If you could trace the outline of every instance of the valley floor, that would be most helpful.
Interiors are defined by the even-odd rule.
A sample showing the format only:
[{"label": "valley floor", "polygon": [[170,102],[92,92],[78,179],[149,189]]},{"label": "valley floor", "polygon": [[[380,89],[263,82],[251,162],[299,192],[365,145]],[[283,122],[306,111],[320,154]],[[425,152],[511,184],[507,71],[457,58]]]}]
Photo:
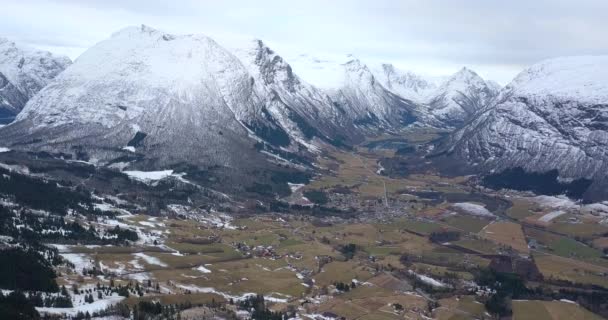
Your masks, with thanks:
[{"label": "valley floor", "polygon": [[[474,177],[442,177],[431,171],[411,173],[401,178],[385,176],[382,159],[393,156],[395,149],[380,147],[360,147],[350,152],[334,150],[326,152],[318,159],[321,174],[308,185],[292,185],[293,193],[282,200],[300,208],[317,204],[334,210],[317,215],[291,210],[280,212],[229,215],[215,210],[203,211],[183,205],[169,206],[165,216],[151,216],[143,209],[124,209],[109,203],[97,206],[108,215],[84,222],[97,230],[117,228],[136,231],[138,239],[126,245],[111,244],[93,245],[46,241],[68,262],[55,267],[58,285],[69,289],[73,308],[37,307],[38,313],[51,315],[99,315],[116,314],[116,305],[124,304],[143,313],[144,301],[176,306],[182,319],[250,317],[253,310],[248,303],[262,295],[269,312],[284,313],[302,319],[484,319],[500,313],[516,319],[600,319],[607,314],[606,300],[596,302],[608,296],[608,262],[605,251],[608,246],[608,204],[581,205],[563,197],[538,196],[514,191],[493,191],[477,186]],[[420,132],[399,138],[411,144],[432,140],[437,135]],[[507,284],[515,286],[508,293],[503,292]],[[502,278],[502,274],[514,274],[516,278]]]}]

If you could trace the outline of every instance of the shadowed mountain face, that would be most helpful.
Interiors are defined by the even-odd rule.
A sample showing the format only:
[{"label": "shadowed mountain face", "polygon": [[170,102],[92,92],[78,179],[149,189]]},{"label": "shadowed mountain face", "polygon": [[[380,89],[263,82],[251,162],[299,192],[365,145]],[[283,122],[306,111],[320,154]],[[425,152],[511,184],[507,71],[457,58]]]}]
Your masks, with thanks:
[{"label": "shadowed mountain face", "polygon": [[[122,163],[123,168],[133,163],[132,158],[153,167],[162,167],[184,162],[204,166],[221,166],[229,168],[250,168],[253,163],[274,162],[298,166],[309,162],[306,158],[319,150],[318,143],[339,144],[360,142],[365,134],[382,130],[399,130],[421,117],[414,104],[386,90],[363,64],[354,59],[342,68],[348,83],[338,91],[330,93],[301,81],[286,62],[261,41],[251,41],[236,49],[226,49],[204,35],[170,35],[145,26],[126,28],[88,50],[71,66],[50,83],[29,102],[13,124],[0,132],[5,144],[17,149],[69,154],[102,164]],[[14,100],[23,100],[21,96],[10,97]],[[138,144],[130,144],[136,137]],[[244,155],[252,161],[243,161]]]},{"label": "shadowed mountain face", "polygon": [[[0,138],[5,146],[18,150],[56,153],[122,169],[142,167],[160,169],[186,163],[201,167],[220,167],[235,175],[278,166],[301,170],[311,169],[315,155],[320,153],[325,143],[339,146],[361,142],[366,135],[399,131],[409,127],[461,128],[448,137],[437,150],[474,171],[486,172],[518,167],[530,172],[558,171],[559,179],[592,178],[591,193],[603,184],[606,169],[605,152],[608,141],[606,119],[605,57],[555,58],[527,69],[497,95],[497,87],[465,67],[446,80],[428,79],[385,65],[373,71],[360,61],[351,57],[347,62],[328,66],[328,62],[314,61],[332,72],[335,80],[329,87],[319,88],[302,80],[284,59],[259,40],[247,42],[237,48],[227,49],[204,35],[172,35],[144,26],[126,28],[88,50],[73,64],[50,81],[69,62],[61,63],[38,51],[39,59],[20,58],[16,68],[0,69],[1,117],[15,113],[15,106],[28,102],[14,122],[0,130]],[[15,60],[17,49],[5,40],[3,65]]]},{"label": "shadowed mountain face", "polygon": [[464,67],[441,85],[431,94],[429,102],[431,114],[441,122],[451,127],[459,128],[493,100],[498,93],[497,87],[485,81],[474,72]]},{"label": "shadowed mountain face", "polygon": [[477,171],[488,172],[499,172],[505,169],[519,167],[528,172],[547,172],[554,169],[558,171],[560,180],[567,181],[583,178],[594,180],[584,196],[592,198],[605,193],[608,164],[606,152],[608,148],[608,88],[608,56],[576,57],[553,59],[534,65],[517,76],[499,95],[495,103],[476,116],[468,125],[452,134],[439,149],[449,157],[466,163]]}]

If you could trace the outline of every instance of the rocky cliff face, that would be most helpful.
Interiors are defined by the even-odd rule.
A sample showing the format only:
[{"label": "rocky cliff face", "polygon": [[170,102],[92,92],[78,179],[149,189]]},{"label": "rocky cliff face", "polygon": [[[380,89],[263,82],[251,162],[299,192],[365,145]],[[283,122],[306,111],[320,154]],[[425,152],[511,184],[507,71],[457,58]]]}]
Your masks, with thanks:
[{"label": "rocky cliff face", "polygon": [[428,102],[432,114],[440,121],[448,126],[459,128],[477,112],[492,102],[498,93],[495,85],[487,82],[474,72],[465,67],[451,77],[430,94]]},{"label": "rocky cliff face", "polygon": [[255,150],[254,145],[261,141],[278,148],[292,145],[292,139],[270,112],[268,102],[256,89],[256,82],[246,67],[230,52],[211,39],[201,35],[176,36],[164,33],[145,26],[124,29],[86,51],[79,59],[30,100],[13,124],[4,128],[0,134],[5,141],[24,149],[84,155],[95,162],[106,164],[125,158],[141,157],[158,167],[184,162],[207,166],[218,165],[237,168],[264,161],[265,156]]},{"label": "rocky cliff face", "polygon": [[588,56],[552,59],[537,64],[520,73],[510,84],[501,91],[494,103],[477,116],[467,125],[450,136],[440,148],[449,158],[461,160],[481,172],[497,172],[507,168],[520,167],[532,172],[544,172],[554,169],[558,169],[560,179],[569,180],[585,177],[594,181],[588,195],[606,194],[605,190],[608,165],[608,56]]},{"label": "rocky cliff face", "polygon": [[20,46],[15,43],[0,37],[0,123],[5,123],[10,121],[14,116],[20,112],[30,98],[38,92],[67,67],[72,62],[66,57],[55,56],[48,52],[36,50]]}]

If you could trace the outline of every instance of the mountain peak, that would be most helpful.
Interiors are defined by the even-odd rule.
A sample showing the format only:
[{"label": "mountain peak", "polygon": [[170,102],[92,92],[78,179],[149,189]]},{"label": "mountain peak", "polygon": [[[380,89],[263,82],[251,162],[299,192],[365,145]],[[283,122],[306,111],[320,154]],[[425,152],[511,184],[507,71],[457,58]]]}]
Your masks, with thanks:
[{"label": "mountain peak", "polygon": [[449,79],[440,86],[440,88],[445,88],[442,90],[453,90],[462,91],[471,86],[479,88],[488,87],[484,79],[480,77],[477,73],[466,67],[464,67],[452,75]]},{"label": "mountain peak", "polygon": [[259,49],[263,49],[269,52],[270,53],[274,53],[274,51],[268,47],[264,41],[260,39],[254,39],[250,41],[254,46],[255,47]]},{"label": "mountain peak", "polygon": [[382,85],[394,93],[406,99],[419,102],[424,102],[431,91],[436,88],[436,84],[429,80],[417,74],[410,71],[402,70],[389,63],[383,63],[378,66],[373,68],[375,77],[382,83]]},{"label": "mountain peak", "polygon": [[499,172],[505,169],[519,167],[528,172],[546,172],[550,170],[557,170],[559,177],[566,179],[592,178],[587,197],[606,195],[608,161],[605,156],[608,145],[608,132],[606,128],[604,107],[608,102],[608,56],[560,57],[543,61],[528,68],[518,75],[483,112],[476,113],[464,127],[450,135],[439,149],[449,151],[450,161],[462,160],[472,169],[487,172]]},{"label": "mountain peak", "polygon": [[562,57],[545,60],[532,66],[518,74],[512,82],[507,85],[506,89],[514,91],[518,94],[523,95],[531,95],[535,96],[544,95],[550,95],[557,98],[570,99],[581,101],[596,102],[600,102],[604,103],[608,98],[608,55],[601,56],[580,56]]},{"label": "mountain peak", "polygon": [[358,59],[354,58],[344,64],[345,75],[346,79],[346,83],[351,85],[356,84],[358,85],[363,84],[372,86],[376,85],[376,80],[374,76],[367,66]]},{"label": "mountain peak", "polygon": [[465,66],[466,67],[463,67],[458,71],[452,75],[451,79],[468,79],[477,78],[482,79],[476,72],[470,69]]},{"label": "mountain peak", "polygon": [[489,86],[488,83],[475,72],[467,67],[463,67],[440,86],[433,94],[430,104],[434,115],[443,122],[458,127],[478,111],[482,109],[492,101],[498,93],[494,85]]},{"label": "mountain peak", "polygon": [[117,37],[127,35],[132,35],[145,34],[149,35],[160,34],[164,34],[161,31],[143,24],[142,24],[138,26],[128,26],[117,31],[112,34],[112,37]]},{"label": "mountain peak", "polygon": [[345,66],[348,70],[354,70],[365,69],[367,68],[360,60],[356,58],[353,58],[349,60],[344,64]]},{"label": "mountain peak", "polygon": [[30,98],[46,85],[56,76],[71,64],[71,60],[64,56],[56,56],[49,52],[39,50],[18,44],[6,38],[0,38],[0,73],[4,87],[0,93],[0,114],[8,114],[13,115],[17,113],[24,107],[25,103]]},{"label": "mountain peak", "polygon": [[139,26],[132,26],[126,27],[112,34],[110,38],[127,38],[131,39],[138,38],[142,38],[142,39],[147,37],[160,40],[166,41],[170,41],[175,40],[179,38],[193,38],[201,40],[212,41],[210,38],[202,34],[176,35],[164,32],[161,30],[150,27],[143,24]]},{"label": "mountain peak", "polygon": [[249,41],[237,48],[232,49],[232,51],[248,69],[248,70],[267,85],[278,82],[282,83],[291,91],[295,90],[295,86],[300,83],[299,79],[294,75],[291,67],[282,57],[277,54],[260,39],[247,40]]}]

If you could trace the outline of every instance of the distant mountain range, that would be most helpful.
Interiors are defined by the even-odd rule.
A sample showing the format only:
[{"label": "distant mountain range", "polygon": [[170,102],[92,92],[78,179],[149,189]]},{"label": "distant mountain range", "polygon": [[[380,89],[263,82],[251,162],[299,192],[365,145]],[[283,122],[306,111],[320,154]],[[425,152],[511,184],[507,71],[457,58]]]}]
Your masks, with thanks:
[{"label": "distant mountain range", "polygon": [[[410,125],[413,121],[417,125],[445,128],[455,128],[460,126],[470,118],[475,112],[494,98],[500,89],[499,85],[492,81],[486,81],[466,67],[449,77],[427,77],[408,71],[401,70],[390,64],[368,66],[352,56],[348,56],[341,62],[301,55],[295,58],[293,64],[296,73],[302,74],[304,79],[330,93],[336,101],[345,101],[346,105],[359,106],[359,117],[363,118],[369,114],[385,123],[393,123],[397,120],[398,125],[403,125],[403,120]],[[407,114],[399,116],[390,112],[406,110]],[[393,100],[395,96],[400,100],[406,100],[405,103]]]},{"label": "distant mountain range", "polygon": [[16,44],[4,38],[0,38],[0,124],[10,122],[23,108],[29,99],[32,97],[52,80],[56,76],[71,64],[71,60],[66,57],[56,56],[48,52],[41,51],[19,46]]},{"label": "distant mountain range", "polygon": [[[204,35],[170,35],[146,26],[125,28],[86,51],[75,62],[29,101],[14,123],[1,132],[6,141],[24,148],[79,155],[103,164],[132,153],[143,156],[159,166],[169,165],[184,161],[207,165],[243,166],[239,150],[252,151],[255,144],[262,150],[273,154],[275,160],[289,160],[287,154],[301,154],[318,150],[314,143],[351,144],[360,141],[365,135],[385,131],[398,131],[410,125],[428,125],[443,126],[442,119],[429,110],[440,102],[425,105],[408,96],[400,96],[400,89],[409,84],[394,79],[393,74],[384,73],[376,75],[362,62],[355,59],[333,66],[341,81],[336,88],[320,88],[301,80],[285,60],[259,40],[249,42],[236,49],[227,49]],[[483,85],[484,81],[471,72],[463,76],[462,71],[448,80],[431,99],[440,100],[454,108],[472,111],[481,105],[472,94],[455,107],[449,97],[480,91],[470,85]],[[393,90],[389,90],[377,77],[385,77]],[[466,117],[465,112],[455,113],[453,117]],[[451,92],[453,87],[461,93]]]},{"label": "distant mountain range", "polygon": [[590,178],[599,181],[606,177],[608,78],[608,57],[580,57],[549,60],[525,70],[504,88],[466,68],[445,79],[428,78],[385,64],[370,67],[354,57],[337,62],[306,56],[295,58],[292,65],[260,40],[250,41],[236,48],[226,48],[204,35],[171,35],[146,26],[125,28],[86,51],[71,65],[68,59],[29,49],[22,49],[10,42],[0,39],[0,114],[11,115],[18,114],[14,122],[0,130],[1,147],[59,154],[117,168],[140,167],[159,169],[184,164],[206,167],[221,167],[232,172],[247,172],[272,165],[303,170],[314,168],[311,164],[324,145],[343,147],[359,143],[368,135],[396,132],[412,127],[430,127],[455,131],[436,146],[439,157],[453,159],[474,171],[485,173],[512,167],[535,171],[558,169],[563,179]]}]

